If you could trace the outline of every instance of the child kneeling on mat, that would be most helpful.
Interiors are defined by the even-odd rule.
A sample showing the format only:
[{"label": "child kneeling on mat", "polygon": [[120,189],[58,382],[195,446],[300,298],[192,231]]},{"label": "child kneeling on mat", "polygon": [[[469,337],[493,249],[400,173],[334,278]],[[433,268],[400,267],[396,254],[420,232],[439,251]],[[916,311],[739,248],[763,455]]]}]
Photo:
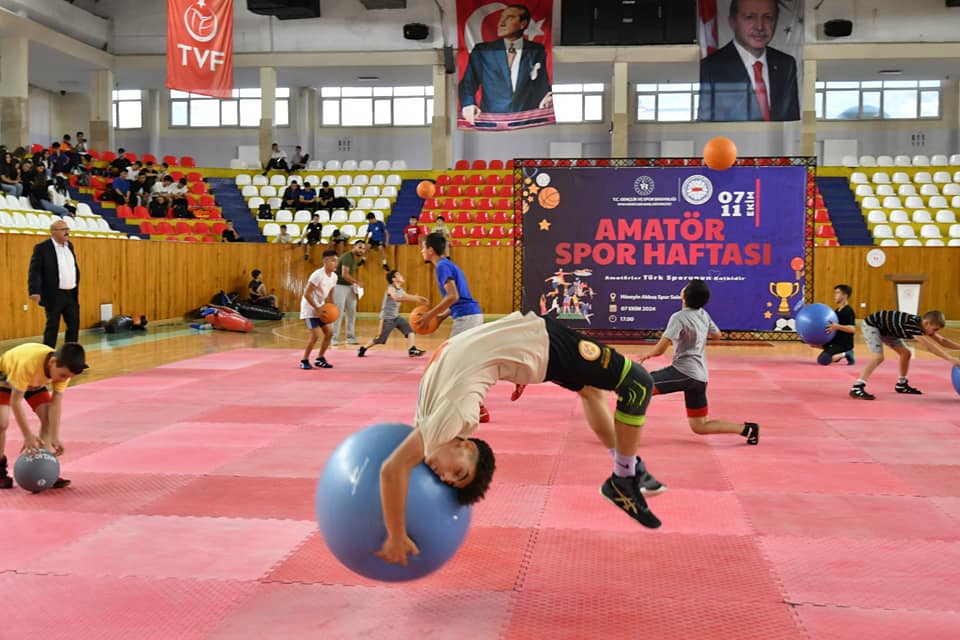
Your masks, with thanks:
[{"label": "child kneeling on mat", "polygon": [[[76,343],[66,343],[57,351],[44,344],[26,343],[8,350],[0,358],[0,489],[12,488],[14,480],[8,475],[7,460],[4,455],[6,434],[11,411],[23,436],[22,450],[46,448],[60,456],[64,450],[59,437],[63,393],[74,375],[80,375],[86,368],[84,347]],[[30,430],[23,405],[24,399],[40,419],[39,437]],[[70,484],[70,480],[58,478],[52,488],[63,488]],[[53,394],[45,387],[52,383]]]},{"label": "child kneeling on mat", "polygon": [[[408,554],[420,551],[407,533],[404,516],[411,471],[423,461],[443,482],[455,488],[460,504],[470,504],[482,499],[488,488],[495,468],[495,457],[489,445],[482,440],[470,437],[479,426],[481,404],[490,388],[501,379],[521,386],[549,382],[579,393],[588,424],[614,458],[613,471],[600,488],[603,497],[647,528],[658,528],[661,521],[649,510],[640,487],[648,474],[636,451],[654,383],[645,369],[606,345],[573,330],[548,317],[514,312],[502,319],[473,328],[449,339],[436,351],[421,380],[413,431],[394,451],[380,469],[381,502],[387,538],[377,555],[387,562],[406,564]],[[615,391],[618,397],[616,412],[611,416],[606,391]]]},{"label": "child kneeling on mat", "polygon": [[403,289],[404,281],[403,275],[396,270],[390,270],[386,275],[388,286],[384,295],[380,314],[379,335],[360,348],[358,352],[358,357],[364,357],[367,351],[377,344],[386,344],[389,335],[394,328],[400,331],[408,341],[408,353],[410,357],[419,357],[425,353],[414,345],[415,335],[406,319],[399,315],[400,303],[407,302],[426,304],[430,302],[423,296],[407,294]]},{"label": "child kneeling on mat", "polygon": [[854,345],[854,335],[856,331],[856,316],[854,310],[849,303],[849,298],[852,294],[852,288],[845,284],[839,284],[834,287],[834,301],[838,322],[827,324],[827,330],[836,332],[831,340],[820,347],[822,350],[817,359],[818,363],[825,366],[845,358],[848,365],[853,365],[855,361],[853,349]]}]

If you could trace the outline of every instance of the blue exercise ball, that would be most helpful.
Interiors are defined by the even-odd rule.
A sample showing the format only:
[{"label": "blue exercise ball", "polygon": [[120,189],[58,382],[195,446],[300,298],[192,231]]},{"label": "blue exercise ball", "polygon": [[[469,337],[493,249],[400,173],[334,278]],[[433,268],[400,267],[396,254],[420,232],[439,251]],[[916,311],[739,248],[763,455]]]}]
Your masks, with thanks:
[{"label": "blue exercise ball", "polygon": [[796,315],[796,331],[804,343],[812,345],[824,345],[835,337],[836,331],[827,331],[826,327],[832,322],[838,322],[838,318],[834,310],[825,304],[815,303],[804,306]]},{"label": "blue exercise ball", "polygon": [[956,392],[960,395],[960,366],[954,365],[951,372],[951,378],[953,386]]},{"label": "blue exercise ball", "polygon": [[27,451],[21,454],[14,465],[14,478],[18,486],[33,493],[39,493],[53,486],[59,476],[60,468],[59,462],[56,456],[47,450],[40,449]]},{"label": "blue exercise ball", "polygon": [[458,504],[454,488],[443,483],[423,462],[416,466],[411,474],[405,512],[408,536],[418,545],[420,555],[408,555],[408,565],[391,564],[374,555],[382,546],[387,534],[383,521],[380,494],[380,469],[383,463],[412,430],[409,425],[394,423],[374,425],[350,435],[335,450],[322,471],[316,492],[316,508],[319,527],[328,548],[339,561],[354,572],[371,579],[388,582],[410,581],[428,575],[446,563],[455,553],[464,541],[471,519],[471,507]]}]

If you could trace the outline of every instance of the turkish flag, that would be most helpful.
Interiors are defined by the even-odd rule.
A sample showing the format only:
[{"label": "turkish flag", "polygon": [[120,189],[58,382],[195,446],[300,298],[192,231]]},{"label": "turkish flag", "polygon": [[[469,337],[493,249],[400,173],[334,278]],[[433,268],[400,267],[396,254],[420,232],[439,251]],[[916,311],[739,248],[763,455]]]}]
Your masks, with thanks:
[{"label": "turkish flag", "polygon": [[168,18],[167,51],[167,88],[221,98],[231,98],[233,87],[233,0],[168,0],[167,13]]},{"label": "turkish flag", "polygon": [[718,49],[718,15],[717,0],[699,0],[699,39],[702,59],[713,53]]}]

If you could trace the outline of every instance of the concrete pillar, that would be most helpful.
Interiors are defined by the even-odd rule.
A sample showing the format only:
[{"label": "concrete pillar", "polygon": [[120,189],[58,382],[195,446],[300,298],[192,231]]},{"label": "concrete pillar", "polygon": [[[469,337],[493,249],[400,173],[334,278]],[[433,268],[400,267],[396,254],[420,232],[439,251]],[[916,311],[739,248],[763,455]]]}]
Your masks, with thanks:
[{"label": "concrete pillar", "polygon": [[816,156],[816,94],[817,60],[803,60],[803,83],[801,97],[802,115],[802,124],[800,149],[803,156]]},{"label": "concrete pillar", "polygon": [[322,159],[318,153],[318,139],[320,122],[319,105],[319,90],[312,87],[302,87],[297,92],[297,103],[294,107],[296,118],[297,140],[303,146],[304,152],[310,154],[310,161]]},{"label": "concrete pillar", "polygon": [[451,127],[455,121],[451,122],[449,111],[449,104],[452,96],[456,100],[452,87],[455,75],[446,73],[445,64],[438,64],[433,66],[434,110],[431,126],[432,166],[433,170],[446,170],[452,168],[452,138]]},{"label": "concrete pillar", "polygon": [[143,91],[143,128],[147,138],[147,149],[149,153],[155,156],[159,159],[162,158],[162,150],[160,149],[161,125],[161,101],[165,91],[154,89]]},{"label": "concrete pillar", "polygon": [[260,157],[264,168],[270,158],[274,134],[273,134],[277,80],[276,69],[271,67],[262,67],[260,71],[261,109],[261,118],[259,130],[259,143]]},{"label": "concrete pillar", "polygon": [[98,70],[91,72],[90,99],[90,124],[87,136],[89,148],[99,151],[115,150],[113,111],[113,94],[114,84],[112,70]]},{"label": "concrete pillar", "polygon": [[613,66],[612,85],[612,117],[611,140],[611,157],[624,158],[629,156],[628,144],[630,123],[629,104],[630,86],[628,75],[628,62],[615,62]]},{"label": "concrete pillar", "polygon": [[[28,80],[29,72],[28,68],[29,52],[27,39],[5,33],[0,40],[0,138],[10,151],[20,147],[29,148],[29,110],[28,106],[29,88]],[[40,142],[45,145],[50,144],[48,140]]]}]

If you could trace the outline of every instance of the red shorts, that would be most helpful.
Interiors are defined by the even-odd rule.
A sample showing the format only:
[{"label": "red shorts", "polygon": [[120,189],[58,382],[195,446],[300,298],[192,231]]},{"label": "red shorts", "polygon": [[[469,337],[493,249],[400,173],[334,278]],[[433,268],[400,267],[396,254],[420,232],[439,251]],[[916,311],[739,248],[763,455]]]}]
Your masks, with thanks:
[{"label": "red shorts", "polygon": [[[38,387],[25,392],[24,397],[28,404],[35,412],[40,405],[52,402],[53,397],[49,390],[45,387]],[[0,387],[0,406],[9,406],[12,389],[5,387]]]}]

